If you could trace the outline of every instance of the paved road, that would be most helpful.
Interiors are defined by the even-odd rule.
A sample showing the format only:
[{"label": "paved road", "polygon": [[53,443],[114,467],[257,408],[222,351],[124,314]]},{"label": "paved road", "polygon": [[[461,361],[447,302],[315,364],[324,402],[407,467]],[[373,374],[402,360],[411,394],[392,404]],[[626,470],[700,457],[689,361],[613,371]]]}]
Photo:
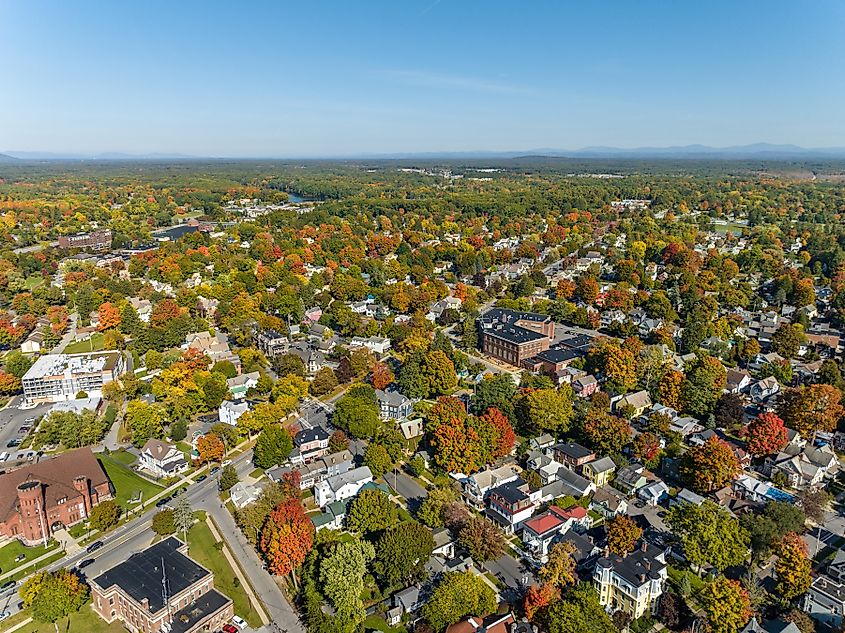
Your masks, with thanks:
[{"label": "paved road", "polygon": [[[18,450],[13,448],[7,448],[7,443],[14,438],[23,439],[24,435],[18,433],[19,429],[25,422],[28,418],[36,418],[45,415],[53,404],[49,403],[38,405],[34,408],[22,410],[18,408],[22,401],[23,396],[15,396],[10,402],[8,406],[0,412],[0,452],[12,452]],[[0,468],[9,466],[12,463],[0,464]]]},{"label": "paved road", "polygon": [[409,505],[413,506],[422,502],[427,496],[427,491],[411,477],[398,469],[394,469],[393,471],[385,475],[384,479],[393,490],[407,501]]},{"label": "paved road", "polygon": [[532,584],[536,584],[536,581],[529,569],[521,562],[509,554],[505,554],[501,558],[483,563],[482,567],[494,575],[508,587],[503,592],[502,597],[509,602],[513,602],[521,598],[525,589]]},{"label": "paved road", "polygon": [[70,314],[70,322],[67,330],[58,344],[51,351],[51,353],[56,354],[62,353],[66,346],[75,340],[77,331],[78,318],[76,313]]}]

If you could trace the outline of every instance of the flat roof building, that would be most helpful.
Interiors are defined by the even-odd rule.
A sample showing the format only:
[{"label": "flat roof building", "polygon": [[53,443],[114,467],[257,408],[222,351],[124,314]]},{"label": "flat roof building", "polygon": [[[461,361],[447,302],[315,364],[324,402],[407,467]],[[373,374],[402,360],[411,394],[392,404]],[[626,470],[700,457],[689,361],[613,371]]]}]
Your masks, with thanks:
[{"label": "flat roof building", "polygon": [[145,632],[191,633],[220,630],[234,615],[232,600],[215,590],[213,574],[187,556],[187,544],[172,536],[136,553],[91,581],[93,609],[108,623],[118,620],[132,633]]},{"label": "flat roof building", "polygon": [[494,308],[479,317],[477,323],[479,331],[479,348],[486,354],[512,365],[520,366],[524,360],[547,350],[555,334],[555,324],[548,315]]},{"label": "flat roof building", "polygon": [[39,357],[22,378],[25,399],[30,402],[56,402],[75,399],[78,393],[83,392],[89,396],[101,396],[103,386],[114,380],[122,374],[125,366],[123,354],[117,351],[76,354],[50,354]]}]

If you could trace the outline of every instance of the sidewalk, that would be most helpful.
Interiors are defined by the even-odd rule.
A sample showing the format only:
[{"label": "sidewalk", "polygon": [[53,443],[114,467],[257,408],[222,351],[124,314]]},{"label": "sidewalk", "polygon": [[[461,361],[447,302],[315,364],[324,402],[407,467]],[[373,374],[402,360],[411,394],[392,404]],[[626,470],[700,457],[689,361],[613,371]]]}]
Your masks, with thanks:
[{"label": "sidewalk", "polygon": [[228,545],[219,532],[213,520],[209,514],[206,514],[206,522],[211,532],[218,541],[223,541],[224,545],[222,552],[240,581],[242,586],[259,615],[263,624],[268,625],[270,621],[266,613],[265,608],[255,593],[251,584],[244,575],[239,564],[233,557],[229,549]]}]

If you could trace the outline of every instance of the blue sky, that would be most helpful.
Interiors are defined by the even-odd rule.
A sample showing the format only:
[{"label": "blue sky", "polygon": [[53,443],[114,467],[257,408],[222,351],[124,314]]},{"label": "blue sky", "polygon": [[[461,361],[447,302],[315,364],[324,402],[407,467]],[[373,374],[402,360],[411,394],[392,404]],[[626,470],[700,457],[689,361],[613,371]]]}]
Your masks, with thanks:
[{"label": "blue sky", "polygon": [[828,1],[581,1],[409,0],[263,2],[117,1],[85,2],[0,0],[0,151],[175,153],[209,156],[335,156],[378,153],[575,148],[602,145],[625,147],[701,144],[720,146],[759,142],[792,143],[809,147],[845,146],[845,1]]}]

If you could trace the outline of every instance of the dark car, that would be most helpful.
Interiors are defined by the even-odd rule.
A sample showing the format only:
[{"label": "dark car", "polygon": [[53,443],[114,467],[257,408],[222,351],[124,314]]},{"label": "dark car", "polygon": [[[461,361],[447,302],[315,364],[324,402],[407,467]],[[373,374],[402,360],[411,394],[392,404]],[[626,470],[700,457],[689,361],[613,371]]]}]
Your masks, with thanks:
[{"label": "dark car", "polygon": [[12,580],[10,580],[6,582],[1,586],[0,587],[0,591],[5,591],[16,586],[16,581]]},{"label": "dark car", "polygon": [[7,443],[6,447],[9,448],[13,448],[18,446],[21,444],[21,440],[17,439],[12,439]]},{"label": "dark car", "polygon": [[79,568],[81,569],[86,567],[94,563],[96,559],[93,559],[89,558],[84,560],[79,563]]},{"label": "dark car", "polygon": [[90,553],[95,551],[101,548],[104,544],[103,542],[98,540],[90,544],[86,549],[86,551]]},{"label": "dark car", "polygon": [[220,467],[218,466],[214,466],[210,471],[209,475],[210,474],[213,475],[217,473],[220,469]]},{"label": "dark car", "polygon": [[168,496],[161,499],[157,501],[155,505],[156,507],[160,507],[164,506],[170,502],[172,498],[172,497]]},{"label": "dark car", "polygon": [[207,475],[205,474],[198,476],[197,480],[197,483],[201,482],[207,479]]}]

